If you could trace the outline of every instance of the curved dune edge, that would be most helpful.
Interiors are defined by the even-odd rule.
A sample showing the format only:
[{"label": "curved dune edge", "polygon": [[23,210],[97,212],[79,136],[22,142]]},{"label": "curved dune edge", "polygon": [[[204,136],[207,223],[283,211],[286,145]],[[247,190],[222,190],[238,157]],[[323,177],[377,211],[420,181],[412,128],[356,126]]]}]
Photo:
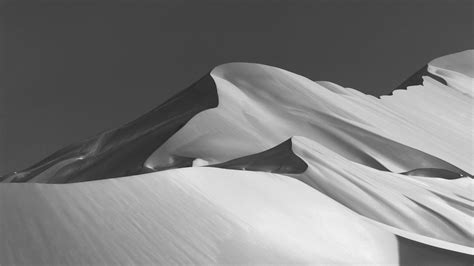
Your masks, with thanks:
[{"label": "curved dune edge", "polygon": [[[290,176],[303,182],[363,216],[412,234],[416,234],[427,239],[438,239],[443,242],[450,243],[454,246],[474,246],[474,236],[472,232],[473,196],[474,181],[468,177],[456,180],[445,180],[433,177],[425,177],[407,176],[374,169],[352,162],[333,152],[319,143],[303,137],[293,137],[288,140],[267,151],[215,165],[208,165],[212,167],[267,172],[275,172]],[[299,171],[287,171],[295,168]]]},{"label": "curved dune edge", "polygon": [[438,82],[471,97],[474,97],[474,88],[473,84],[474,80],[474,55],[474,49],[471,49],[439,57],[431,61],[398,86],[392,93],[392,94],[396,91],[405,90],[409,87],[423,85],[424,81],[424,77],[434,79]]},{"label": "curved dune edge", "polygon": [[[25,170],[0,177],[0,182],[24,182],[47,183],[69,183],[80,182],[140,174],[164,169],[151,169],[144,164],[149,155],[153,153],[159,146],[175,133],[195,115],[204,110],[216,107],[218,103],[218,99],[214,82],[210,76],[206,75],[186,89],[177,94],[153,110],[131,122],[118,128],[106,131],[83,141],[64,148],[58,151]],[[192,166],[192,158],[174,158],[173,163],[167,168]]]},{"label": "curved dune edge", "polygon": [[427,168],[419,168],[421,169],[416,169],[406,172],[400,174],[402,174],[412,176],[434,177],[438,178],[451,179],[456,179],[464,177],[462,174],[452,172],[448,170],[443,169]]},{"label": "curved dune edge", "polygon": [[474,50],[467,50],[461,52],[444,56],[436,59],[430,62],[429,71],[441,77],[446,80],[449,86],[458,90],[462,93],[471,97],[474,97]]},{"label": "curved dune edge", "polygon": [[395,90],[392,95],[378,98],[329,82],[316,82],[284,70],[259,64],[235,63],[221,65],[191,87],[135,121],[61,150],[28,169],[0,178],[2,182],[58,183],[83,182],[71,184],[0,184],[0,250],[0,264],[224,264],[278,263],[283,264],[319,263],[406,264],[472,265],[474,234],[472,230],[474,192],[474,130],[473,126],[474,108],[472,68],[468,59],[474,56],[473,50],[433,60],[408,83],[406,90]]},{"label": "curved dune edge", "polygon": [[[243,63],[232,63],[217,67],[210,73],[216,82],[219,99],[219,104],[216,108],[199,113],[151,155],[147,161],[148,165],[166,167],[173,156],[200,158],[212,164],[219,163],[268,150],[292,136],[305,136],[321,143],[351,160],[377,169],[404,172],[420,168],[439,168],[465,175],[473,172],[474,151],[469,148],[473,142],[470,124],[472,99],[430,78],[426,78],[423,86],[413,86],[403,93],[396,91],[395,95],[378,99],[353,90],[334,86],[322,87],[328,83],[313,82],[305,78],[277,68],[262,65]],[[431,96],[427,100],[426,93],[429,89]]]},{"label": "curved dune edge", "polygon": [[443,56],[435,59],[430,62],[430,66],[446,70],[460,74],[470,78],[474,78],[474,64],[472,63],[474,60],[474,50],[472,49],[456,53]]},{"label": "curved dune edge", "polygon": [[[330,263],[355,261],[370,262],[397,262],[396,239],[392,236],[368,225],[348,210],[325,196],[298,182],[276,174],[248,172],[211,168],[183,168],[131,177],[63,185],[19,184],[4,184],[0,186],[1,207],[1,218],[2,234],[7,240],[0,249],[0,261],[5,264],[41,263],[45,264],[104,263],[216,264],[227,263],[299,263],[322,262]],[[326,244],[317,249],[313,246],[324,239]],[[350,228],[338,228],[349,221],[354,225]],[[382,249],[380,245],[391,248]]]},{"label": "curved dune edge", "polygon": [[225,162],[219,164],[207,165],[213,167],[228,169],[251,171],[257,171],[274,173],[285,174],[299,174],[305,172],[308,166],[304,160],[303,160],[294,153],[292,149],[293,144],[291,139],[290,139],[270,149],[259,153],[246,156]]},{"label": "curved dune edge", "polygon": [[[293,263],[346,263],[397,264],[415,255],[403,254],[399,252],[405,244],[388,229],[372,223],[321,193],[296,180],[277,174],[202,167],[176,169],[137,176],[70,184],[0,184],[0,213],[0,228],[5,241],[0,242],[0,264],[7,264],[106,264],[123,263],[133,264],[154,263],[202,264]],[[466,264],[466,258],[449,252],[437,260],[438,265],[455,262],[461,265]],[[423,244],[416,244],[418,248],[432,252]],[[419,263],[431,258],[417,258]]]},{"label": "curved dune edge", "polygon": [[472,192],[474,188],[474,180],[467,177],[454,180],[448,180],[437,178],[409,176],[377,170],[348,160],[320,144],[304,137],[292,137],[293,151],[308,164],[308,169],[302,174],[293,176],[330,197],[354,211],[373,220],[410,232],[440,240],[466,246],[474,246],[474,234],[472,230],[472,224],[474,196]]},{"label": "curved dune edge", "polygon": [[415,74],[418,83],[423,80],[422,85],[410,86],[405,90],[395,90],[392,96],[384,96],[379,99],[330,82],[314,82],[306,78],[278,68],[258,64],[242,63],[231,63],[218,66],[202,79],[151,112],[124,126],[104,133],[63,149],[25,170],[1,177],[2,182],[38,182],[55,183],[78,182],[191,166],[197,158],[209,164],[217,164],[270,149],[292,136],[305,136],[321,143],[349,159],[377,169],[401,172],[430,168],[443,169],[465,176],[474,173],[474,133],[472,129],[473,106],[472,89],[472,66],[468,59],[474,56],[474,49],[460,53],[441,57],[430,62],[426,71]]},{"label": "curved dune edge", "polygon": [[[408,87],[415,86],[423,85],[423,77],[425,76],[433,79],[442,84],[447,86],[448,85],[445,79],[444,79],[440,76],[433,74],[432,66],[428,65],[426,65],[420,69],[394,89],[391,93],[392,96],[395,91],[402,90],[406,90]],[[382,95],[385,96],[391,96],[389,95]]]}]

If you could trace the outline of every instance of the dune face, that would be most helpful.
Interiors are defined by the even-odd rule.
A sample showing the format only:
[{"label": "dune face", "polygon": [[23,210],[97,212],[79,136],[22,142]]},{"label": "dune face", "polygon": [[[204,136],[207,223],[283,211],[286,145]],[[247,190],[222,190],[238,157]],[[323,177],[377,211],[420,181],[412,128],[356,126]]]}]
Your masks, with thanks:
[{"label": "dune face", "polygon": [[352,162],[333,152],[317,142],[301,137],[293,137],[295,154],[301,157],[309,166],[306,172],[295,177],[358,213],[375,221],[424,236],[470,247],[474,242],[474,233],[472,229],[473,216],[473,206],[472,206],[474,183],[471,178],[462,178],[451,180],[429,177],[408,176],[375,169]]},{"label": "dune face", "polygon": [[[249,264],[262,263],[285,264],[306,263],[318,260],[325,263],[372,262],[386,262],[397,261],[397,242],[394,236],[369,224],[346,208],[299,182],[282,176],[268,173],[247,172],[243,175],[238,171],[203,167],[195,169],[190,168],[180,169],[124,178],[82,183],[71,185],[30,185],[15,184],[1,187],[2,213],[14,211],[14,215],[2,218],[2,229],[8,227],[9,231],[2,231],[2,236],[15,242],[16,249],[11,249],[12,243],[2,241],[0,262],[7,264],[29,264],[33,262],[40,264],[65,264],[73,262],[87,264],[171,264]],[[349,222],[354,225],[341,231],[336,227],[327,227],[327,223],[337,223],[340,227]],[[382,243],[388,248],[379,254],[377,245]],[[30,226],[24,227],[18,220],[30,221]],[[319,230],[315,225],[323,226],[328,230]],[[330,254],[340,249],[338,257]],[[325,243],[319,248],[313,248],[321,242]],[[27,193],[21,200],[17,195]],[[35,231],[43,233],[35,237]]]},{"label": "dune face", "polygon": [[436,58],[400,85],[392,94],[378,98],[326,81],[314,81],[275,67],[246,63],[232,63],[219,66],[187,89],[133,122],[62,149],[29,168],[0,178],[0,265],[137,264],[308,264],[472,265],[474,245],[473,218],[474,210],[474,131],[473,68],[474,50]]},{"label": "dune face", "polygon": [[[403,172],[426,168],[443,169],[464,176],[473,173],[472,125],[473,121],[472,98],[466,88],[472,85],[472,80],[465,80],[471,71],[461,59],[472,53],[469,51],[436,59],[402,84],[414,85],[424,80],[424,84],[394,91],[392,96],[383,96],[379,99],[329,82],[315,82],[281,69],[263,65],[243,63],[233,63],[220,66],[191,86],[162,105],[136,120],[117,129],[108,131],[74,145],[65,148],[27,169],[2,177],[5,182],[69,183],[124,176],[192,165],[193,160],[200,159],[210,164],[216,164],[264,151],[276,146],[294,136],[303,136],[321,143],[350,160],[384,171]],[[450,75],[465,78],[455,83],[457,87],[446,86],[446,79],[453,70],[443,70],[445,65],[464,72]]]},{"label": "dune face", "polygon": [[[156,264],[164,265],[175,264],[306,264],[310,263],[333,264],[397,264],[411,256],[419,258],[408,250],[410,242],[369,222],[325,195],[298,181],[278,174],[229,170],[207,167],[178,169],[116,179],[111,179],[67,185],[14,184],[0,186],[0,212],[12,214],[1,218],[2,239],[8,240],[0,242],[0,263],[7,265],[15,264],[22,265],[40,264],[45,265],[84,264],[88,265],[133,264],[143,265]],[[443,266],[452,261],[466,265],[466,254],[443,249],[445,254],[436,263]],[[417,244],[416,251],[426,255],[437,255],[430,246]],[[404,257],[400,257],[398,249],[405,249]]]},{"label": "dune face", "polygon": [[423,76],[428,77],[433,79],[442,84],[447,86],[448,85],[446,81],[440,76],[435,75],[429,72],[428,69],[428,65],[426,65],[423,67],[411,76],[398,86],[395,90],[398,90],[405,89],[411,86],[422,85],[423,85]]},{"label": "dune face", "polygon": [[308,166],[305,162],[293,152],[291,139],[290,139],[266,151],[259,153],[239,158],[218,164],[210,165],[212,167],[216,167],[220,168],[242,170],[267,172],[285,174],[299,174],[305,172]]},{"label": "dune face", "polygon": [[[420,168],[436,168],[449,170],[456,173],[472,173],[473,150],[466,149],[472,144],[471,114],[472,98],[468,98],[429,78],[424,86],[410,88],[404,92],[414,96],[404,95],[396,91],[394,96],[378,99],[350,89],[337,88],[344,93],[334,92],[334,84],[329,91],[324,87],[325,83],[318,83],[277,68],[253,64],[238,63],[220,66],[210,73],[216,81],[219,98],[218,107],[200,113],[155,151],[145,163],[151,167],[168,167],[174,156],[200,158],[211,163],[219,163],[269,149],[294,136],[303,136],[322,143],[336,152],[353,161],[381,170],[404,172]],[[428,98],[435,98],[440,102],[425,103],[426,91],[439,95]],[[448,143],[442,139],[449,137],[454,139]],[[450,97],[453,103],[445,101],[446,97]],[[440,117],[438,109],[446,112]],[[399,102],[407,102],[402,106]],[[451,114],[457,118],[451,119]]]},{"label": "dune face", "polygon": [[422,168],[420,169],[415,169],[401,174],[403,174],[411,176],[418,176],[433,177],[437,177],[447,179],[455,179],[460,178],[465,176],[462,174],[452,172],[448,170],[443,169],[427,168]]},{"label": "dune face", "polygon": [[[0,178],[5,182],[67,183],[88,181],[145,173],[163,169],[149,169],[143,164],[149,155],[184,125],[196,114],[206,109],[212,108],[217,106],[218,101],[214,82],[210,76],[206,75],[187,89],[176,95],[160,106],[134,121],[116,129],[104,132],[80,143],[69,146],[55,153],[29,168],[23,171],[14,173]],[[183,167],[191,165],[192,160],[174,160],[169,167]]]}]

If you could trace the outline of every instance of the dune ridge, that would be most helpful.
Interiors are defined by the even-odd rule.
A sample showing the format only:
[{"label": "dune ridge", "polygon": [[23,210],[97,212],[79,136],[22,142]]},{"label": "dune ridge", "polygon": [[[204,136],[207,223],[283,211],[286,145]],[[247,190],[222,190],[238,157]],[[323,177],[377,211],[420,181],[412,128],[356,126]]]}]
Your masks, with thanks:
[{"label": "dune ridge", "polygon": [[[70,184],[12,184],[0,186],[0,211],[11,215],[2,216],[0,226],[3,239],[0,250],[0,263],[8,265],[15,264],[46,264],[50,265],[105,264],[254,264],[334,263],[396,264],[413,254],[399,252],[408,245],[406,241],[390,231],[370,222],[322,193],[294,179],[280,174],[201,167],[175,169],[136,176]],[[431,246],[417,242],[417,248],[431,256],[416,259],[423,263],[468,265],[470,257],[458,249],[451,247],[441,249],[448,254],[433,262],[430,257],[436,255]]]},{"label": "dune ridge", "polygon": [[29,168],[0,178],[0,265],[39,264],[51,265],[80,264],[339,264],[355,263],[364,264],[472,265],[474,252],[473,222],[474,218],[474,130],[473,65],[474,49],[432,60],[389,95],[378,98],[326,81],[313,81],[285,70],[260,64],[232,63],[219,66],[188,88],[147,114],[119,128],[107,131],[58,151]]}]

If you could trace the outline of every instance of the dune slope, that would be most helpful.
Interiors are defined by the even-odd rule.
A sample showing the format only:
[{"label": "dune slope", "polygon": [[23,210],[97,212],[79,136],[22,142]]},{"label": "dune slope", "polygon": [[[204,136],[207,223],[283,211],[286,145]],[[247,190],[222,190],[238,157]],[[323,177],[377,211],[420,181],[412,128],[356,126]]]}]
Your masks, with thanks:
[{"label": "dune slope", "polygon": [[[144,166],[144,161],[163,143],[191,119],[196,114],[203,110],[217,106],[218,100],[214,82],[210,76],[206,75],[187,89],[176,95],[155,109],[135,120],[121,127],[104,132],[83,141],[64,148],[25,170],[0,177],[0,181],[7,182],[65,183],[79,182],[118,177],[156,171],[158,169],[149,169]],[[188,166],[192,164],[192,159],[183,158],[179,160],[175,160],[173,165],[177,167]]]},{"label": "dune slope", "polygon": [[[9,215],[0,217],[0,228],[2,235],[0,250],[0,265],[19,265],[44,264],[50,265],[107,264],[229,264],[293,264],[324,263],[328,264],[355,263],[371,264],[400,263],[399,249],[405,245],[396,235],[369,222],[325,195],[296,180],[277,174],[239,171],[204,167],[177,169],[131,177],[64,185],[26,184],[0,185],[0,213]],[[438,263],[455,262],[461,265],[466,262],[466,254],[448,251]],[[419,249],[430,254],[431,247],[417,243]]]},{"label": "dune slope", "polygon": [[387,96],[380,99],[349,89],[325,82],[319,83],[280,69],[262,65],[235,63],[218,67],[211,72],[216,83],[219,100],[219,107],[201,112],[154,152],[145,163],[151,167],[165,167],[170,165],[174,156],[200,158],[211,163],[218,163],[269,149],[293,136],[303,136],[314,140],[353,161],[381,170],[389,170],[393,172],[405,172],[420,168],[433,168],[444,169],[464,175],[473,173],[474,152],[471,148],[473,141],[472,112],[473,98],[426,76],[423,85],[395,91],[393,96]]},{"label": "dune slope", "polygon": [[155,264],[308,264],[472,265],[474,242],[474,179],[474,121],[473,50],[434,59],[390,94],[378,98],[326,81],[314,81],[275,67],[248,63],[232,63],[218,66],[196,83],[137,120],[64,148],[25,170],[12,173],[0,178],[0,265]]}]

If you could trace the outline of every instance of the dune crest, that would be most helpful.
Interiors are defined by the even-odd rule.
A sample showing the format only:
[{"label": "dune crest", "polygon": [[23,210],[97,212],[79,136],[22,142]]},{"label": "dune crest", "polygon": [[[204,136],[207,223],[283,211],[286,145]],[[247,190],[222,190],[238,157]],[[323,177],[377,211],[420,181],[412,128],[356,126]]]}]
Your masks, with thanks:
[{"label": "dune crest", "polygon": [[380,264],[471,265],[474,248],[473,222],[474,218],[474,146],[473,49],[433,60],[396,88],[391,95],[375,97],[325,81],[314,81],[279,68],[253,63],[230,63],[216,67],[207,75],[163,104],[136,120],[62,149],[27,169],[0,177],[0,264],[43,264],[47,265],[108,264]]}]

